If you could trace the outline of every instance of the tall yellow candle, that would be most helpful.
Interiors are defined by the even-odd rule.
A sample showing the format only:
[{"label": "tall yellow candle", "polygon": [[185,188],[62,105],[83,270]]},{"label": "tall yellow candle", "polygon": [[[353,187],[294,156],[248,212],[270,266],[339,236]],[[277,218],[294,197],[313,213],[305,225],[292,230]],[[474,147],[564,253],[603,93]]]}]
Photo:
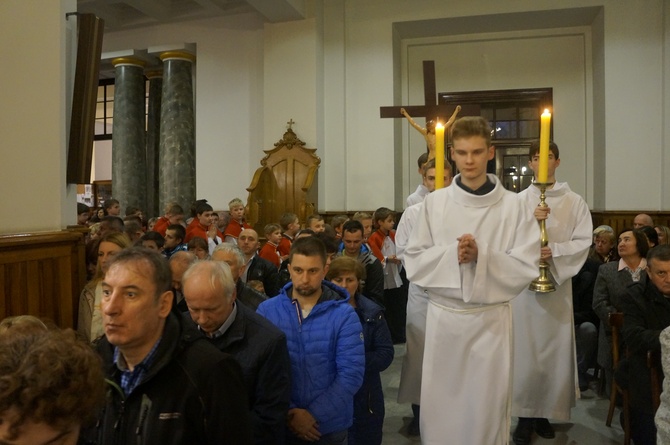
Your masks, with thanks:
[{"label": "tall yellow candle", "polygon": [[550,138],[550,131],[551,113],[546,108],[541,116],[540,139],[539,164],[538,171],[536,174],[538,183],[546,183],[548,179],[549,142]]},{"label": "tall yellow candle", "polygon": [[440,189],[444,187],[444,164],[445,158],[444,141],[444,137],[445,129],[442,123],[438,122],[435,128],[436,141],[435,154],[435,190]]}]

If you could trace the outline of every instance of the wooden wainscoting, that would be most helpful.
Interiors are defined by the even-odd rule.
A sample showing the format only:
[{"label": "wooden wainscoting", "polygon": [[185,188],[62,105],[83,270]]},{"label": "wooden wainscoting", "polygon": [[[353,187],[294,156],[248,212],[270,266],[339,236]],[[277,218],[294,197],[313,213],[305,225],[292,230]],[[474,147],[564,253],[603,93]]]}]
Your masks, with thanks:
[{"label": "wooden wainscoting", "polygon": [[86,281],[85,260],[85,248],[82,231],[66,230],[65,231],[9,235],[0,235],[0,319],[8,316],[29,314],[44,319],[49,319],[62,328],[75,327],[79,295]]},{"label": "wooden wainscoting", "polygon": [[614,233],[617,234],[624,229],[633,227],[633,221],[636,215],[641,213],[645,213],[651,216],[655,225],[661,225],[670,226],[670,212],[666,211],[595,211],[591,211],[594,229],[600,225],[609,225],[614,229]]}]

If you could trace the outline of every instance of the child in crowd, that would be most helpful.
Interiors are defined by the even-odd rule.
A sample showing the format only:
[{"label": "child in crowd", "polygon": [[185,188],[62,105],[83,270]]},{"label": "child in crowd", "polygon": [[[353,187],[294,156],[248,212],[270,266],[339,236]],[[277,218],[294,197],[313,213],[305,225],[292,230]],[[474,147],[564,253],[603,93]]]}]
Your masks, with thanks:
[{"label": "child in crowd", "polygon": [[237,239],[244,228],[245,229],[250,229],[251,227],[244,220],[244,216],[245,212],[244,205],[239,198],[235,198],[229,202],[230,220],[224,232],[224,241],[237,244]]},{"label": "child in crowd", "polygon": [[265,225],[264,232],[267,241],[260,250],[258,256],[270,262],[279,268],[281,263],[280,256],[278,250],[278,246],[282,237],[281,226],[278,224],[273,223]]},{"label": "child in crowd", "polygon": [[332,224],[330,224],[336,233],[336,238],[337,240],[341,240],[342,236],[342,228],[343,224],[349,220],[348,216],[346,215],[337,215],[332,218],[331,223]]},{"label": "child in crowd", "polygon": [[279,222],[283,233],[277,249],[279,251],[282,261],[288,258],[288,255],[294,238],[300,229],[299,217],[294,213],[287,212],[282,215]]},{"label": "child in crowd", "polygon": [[140,238],[139,242],[141,246],[160,252],[162,252],[165,242],[164,237],[160,235],[160,233],[153,231],[148,231]]},{"label": "child in crowd", "polygon": [[384,271],[384,302],[388,323],[394,343],[405,343],[405,331],[407,292],[400,274],[401,262],[396,256],[395,233],[395,216],[393,211],[385,207],[381,207],[374,212],[374,221],[378,229],[368,237],[368,243],[372,252],[382,264]]},{"label": "child in crowd", "polygon": [[364,230],[363,235],[364,241],[367,245],[368,239],[372,232],[372,215],[366,212],[356,212],[353,217],[352,220],[361,222],[363,226]]},{"label": "child in crowd", "polygon": [[307,217],[306,222],[306,228],[311,229],[315,233],[319,233],[325,231],[325,223],[324,218],[318,214],[314,214]]}]

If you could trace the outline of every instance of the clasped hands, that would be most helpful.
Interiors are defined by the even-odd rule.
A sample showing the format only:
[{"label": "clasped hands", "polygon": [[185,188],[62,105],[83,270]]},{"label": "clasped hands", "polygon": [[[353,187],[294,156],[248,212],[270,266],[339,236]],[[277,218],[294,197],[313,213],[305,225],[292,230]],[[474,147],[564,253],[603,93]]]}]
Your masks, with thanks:
[{"label": "clasped hands", "polygon": [[311,413],[305,409],[297,408],[291,408],[288,413],[287,424],[290,430],[298,437],[303,440],[313,442],[319,440],[321,436],[321,434],[318,429],[318,423]]},{"label": "clasped hands", "polygon": [[458,245],[458,260],[459,264],[464,264],[472,262],[477,261],[478,253],[478,248],[474,236],[470,234],[465,234],[458,238],[457,237]]}]

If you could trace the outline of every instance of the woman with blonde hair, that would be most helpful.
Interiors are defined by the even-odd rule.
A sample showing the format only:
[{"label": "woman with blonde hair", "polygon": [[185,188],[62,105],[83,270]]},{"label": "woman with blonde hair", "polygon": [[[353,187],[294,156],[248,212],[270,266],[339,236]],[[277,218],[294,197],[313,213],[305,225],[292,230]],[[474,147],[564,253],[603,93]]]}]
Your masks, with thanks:
[{"label": "woman with blonde hair", "polygon": [[126,234],[117,232],[105,234],[101,239],[98,246],[96,272],[92,280],[86,285],[81,294],[79,304],[77,331],[85,338],[90,341],[94,341],[104,333],[102,323],[102,317],[100,308],[100,304],[102,297],[102,279],[107,269],[107,265],[112,257],[125,248],[130,247],[132,243]]}]

